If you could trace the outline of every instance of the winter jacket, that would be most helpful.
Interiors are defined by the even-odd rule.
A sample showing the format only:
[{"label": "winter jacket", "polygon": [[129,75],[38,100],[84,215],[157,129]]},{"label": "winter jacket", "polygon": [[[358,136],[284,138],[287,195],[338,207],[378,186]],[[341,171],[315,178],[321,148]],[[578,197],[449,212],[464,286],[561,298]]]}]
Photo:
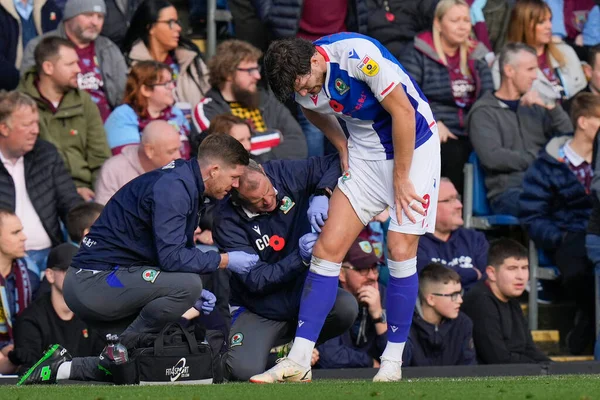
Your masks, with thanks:
[{"label": "winter jacket", "polygon": [[[96,56],[100,67],[100,72],[104,84],[103,89],[109,104],[112,109],[116,108],[122,101],[125,89],[127,74],[127,68],[125,60],[118,47],[109,39],[103,36],[98,36],[94,42]],[[47,33],[30,41],[26,47],[20,71],[22,76],[35,64],[34,55],[35,48],[42,39],[49,36],[58,36],[68,40],[68,38],[65,32],[64,23],[60,23],[56,30]]]},{"label": "winter jacket", "polygon": [[[565,100],[574,96],[580,91],[586,87],[587,83],[581,64],[581,62],[573,48],[565,43],[557,43],[555,47],[562,53],[565,58],[565,65],[561,67],[548,51],[547,55],[548,61],[559,79],[564,90],[564,98],[554,90],[554,86],[550,82],[543,72],[538,67],[537,74],[537,79],[533,82],[532,90],[537,90],[544,102],[548,103],[560,100]],[[495,88],[499,88],[501,81],[501,77],[499,69],[499,59],[497,58],[493,64],[492,71]]]},{"label": "winter jacket", "polygon": [[[191,108],[195,107],[205,95],[210,87],[208,83],[208,70],[199,52],[180,46],[174,50],[174,58],[178,63],[180,70],[175,90],[176,100],[179,102],[186,102],[190,104]],[[138,61],[153,60],[152,56],[143,41],[140,40],[134,44],[131,50],[127,56],[129,65],[132,66]]]},{"label": "winter jacket", "polygon": [[[296,36],[301,18],[303,6],[303,0],[284,0],[280,1],[266,0],[251,0],[254,7],[260,20],[268,26],[275,39]],[[365,0],[349,0],[348,14],[346,20],[346,27],[349,32],[357,32],[365,34],[367,31],[368,8]]]},{"label": "winter jacket", "polygon": [[339,157],[332,155],[324,157],[313,157],[306,160],[284,161],[278,160],[268,162],[262,165],[266,175],[277,192],[277,199],[280,206],[270,213],[252,214],[231,199],[217,212],[213,228],[213,237],[216,245],[222,252],[241,251],[260,256],[259,262],[246,274],[232,273],[231,284],[231,305],[244,307],[253,313],[268,319],[280,321],[294,321],[298,315],[301,293],[308,268],[301,260],[298,245],[299,239],[311,230],[306,214],[309,206],[309,199],[317,189],[334,188],[340,175]]},{"label": "winter jacket", "polygon": [[108,38],[120,48],[121,48],[132,18],[135,11],[142,0],[127,0],[123,1],[117,0],[105,0],[106,8],[106,13],[101,34]]},{"label": "winter jacket", "polygon": [[121,153],[110,158],[104,163],[95,184],[95,195],[94,202],[105,205],[112,196],[122,187],[133,179],[146,172],[142,167],[140,161],[138,154],[139,145],[131,145],[124,148]]},{"label": "winter jacket", "polygon": [[[11,90],[17,87],[19,79],[19,70],[23,57],[23,48],[21,28],[21,20],[20,16],[16,10],[13,0],[0,0],[0,89]],[[53,0],[34,0],[32,16],[36,29],[38,35],[54,30],[57,26],[62,18],[62,14],[59,8]]]},{"label": "winter jacket", "polygon": [[[415,81],[429,102],[430,106],[437,121],[443,122],[453,134],[462,136],[466,134],[465,129],[465,118],[469,109],[457,105],[452,93],[450,75],[446,66],[439,57],[435,49],[431,32],[424,32],[415,38],[413,47],[400,56],[400,61],[408,73]],[[484,93],[493,91],[493,82],[490,70],[483,58],[489,51],[481,42],[474,42],[470,49],[468,56],[468,66],[475,83],[476,99],[480,98]]]},{"label": "winter jacket", "polygon": [[[108,145],[114,154],[118,154],[124,146],[140,143],[141,137],[139,122],[139,117],[134,110],[129,104],[123,104],[114,110],[106,121],[105,127]],[[187,141],[190,129],[189,123],[181,110],[175,106],[171,108],[172,117],[168,122],[173,125],[180,134],[182,141]]]},{"label": "winter jacket", "polygon": [[[25,180],[29,197],[34,208],[40,219],[45,230],[52,242],[53,247],[63,242],[59,219],[65,221],[67,214],[71,208],[83,202],[83,200],[78,194],[71,178],[57,150],[51,143],[38,139],[32,150],[24,155]],[[16,207],[16,195],[13,179],[1,162],[0,164],[0,208],[7,209],[14,212]]]},{"label": "winter jacket", "polygon": [[534,160],[542,147],[553,135],[572,133],[573,128],[569,117],[559,105],[551,110],[535,105],[531,107],[519,106],[516,113],[509,109],[507,105],[495,97],[493,93],[487,93],[474,104],[467,117],[467,130],[474,148],[486,173],[485,180],[488,198],[492,198],[507,189],[521,186],[525,171]]},{"label": "winter jacket", "polygon": [[[278,159],[305,159],[308,153],[306,139],[300,126],[287,108],[269,91],[260,90],[260,99],[259,110],[265,123],[267,130],[278,130],[282,133],[283,139],[280,145],[272,149],[273,155]],[[196,133],[208,129],[211,120],[218,115],[231,113],[231,108],[218,89],[214,88],[207,93],[205,98],[195,107],[192,117]]]},{"label": "winter jacket", "polygon": [[425,321],[419,313],[418,307],[413,316],[408,339],[403,354],[403,366],[437,366],[470,365],[476,364],[476,355],[472,336],[473,324],[470,318],[461,311],[456,319],[449,319],[443,318],[439,325],[434,325]]},{"label": "winter jacket", "polygon": [[484,279],[486,276],[485,270],[487,266],[487,255],[489,244],[484,234],[473,229],[467,229],[461,227],[451,233],[450,238],[445,242],[439,239],[432,234],[427,233],[420,238],[418,247],[417,258],[417,268],[419,272],[431,262],[438,262],[455,271],[460,275],[462,287],[467,290],[478,281],[478,275],[474,268],[479,270]]},{"label": "winter jacket", "polygon": [[413,47],[415,36],[422,31],[430,30],[432,26],[435,8],[439,0],[388,0],[390,11],[394,18],[391,22],[386,15],[387,12],[384,7],[383,0],[367,0],[369,13],[367,34],[380,42],[398,59],[402,58],[404,53]]},{"label": "winter jacket", "polygon": [[153,266],[169,272],[206,273],[216,271],[222,257],[215,251],[203,252],[195,247],[193,235],[205,207],[204,192],[205,188],[197,159],[186,161],[179,159],[168,164],[164,167],[144,174],[131,181],[115,194],[107,204],[99,217],[83,240],[78,254],[73,258],[72,266],[85,269],[104,270],[134,266]]},{"label": "winter jacket", "polygon": [[56,146],[64,161],[77,187],[83,187],[92,188],[103,162],[109,158],[110,154],[102,121],[98,108],[86,91],[78,89],[71,89],[63,97],[55,113],[50,104],[40,94],[35,84],[38,75],[34,67],[23,76],[19,89],[30,96],[36,101],[40,116],[40,138],[48,141]]},{"label": "winter jacket", "polygon": [[473,321],[473,338],[479,364],[490,364],[531,363],[550,362],[549,358],[537,348],[533,340],[518,300],[513,297],[506,302],[501,301],[493,294],[486,281],[480,281],[465,296],[462,311]]},{"label": "winter jacket", "polygon": [[592,195],[587,193],[584,187],[567,165],[559,156],[559,149],[573,137],[563,136],[552,139],[541,152],[539,156],[528,169],[523,180],[523,192],[520,197],[520,220],[527,228],[529,235],[539,248],[552,252],[561,244],[564,233],[569,232],[585,232],[592,209]]},{"label": "winter jacket", "polygon": [[[387,332],[381,335],[377,334],[375,326],[372,319],[368,313],[366,307],[359,307],[359,314],[352,327],[345,333],[337,337],[333,338],[318,346],[319,356],[317,367],[325,369],[344,368],[372,368],[374,360],[380,361],[380,358],[387,344]],[[366,330],[364,335],[365,341],[358,338],[363,317],[366,312]],[[385,305],[385,301],[386,291],[384,286],[379,285],[380,296],[382,305]]]}]

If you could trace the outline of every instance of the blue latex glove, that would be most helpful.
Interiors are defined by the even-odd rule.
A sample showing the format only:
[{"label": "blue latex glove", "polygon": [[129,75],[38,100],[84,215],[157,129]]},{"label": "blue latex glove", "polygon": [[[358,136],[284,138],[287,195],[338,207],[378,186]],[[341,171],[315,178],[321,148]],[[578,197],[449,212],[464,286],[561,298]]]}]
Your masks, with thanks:
[{"label": "blue latex glove", "polygon": [[215,306],[217,300],[215,295],[211,292],[203,289],[201,293],[201,297],[195,302],[194,307],[198,311],[203,313],[206,315],[210,314],[213,310]]},{"label": "blue latex glove", "polygon": [[327,196],[322,195],[320,196],[314,196],[310,203],[307,213],[310,224],[315,231],[319,233],[321,232],[321,228],[324,224],[328,217],[329,200]]},{"label": "blue latex glove", "polygon": [[259,259],[258,255],[252,254],[247,253],[242,251],[233,251],[228,253],[229,259],[227,266],[227,270],[228,269],[235,273],[242,274],[246,273],[257,263]]},{"label": "blue latex glove", "polygon": [[305,263],[309,263],[311,259],[312,255],[313,248],[319,235],[311,232],[304,235],[299,239],[299,252],[302,259]]}]

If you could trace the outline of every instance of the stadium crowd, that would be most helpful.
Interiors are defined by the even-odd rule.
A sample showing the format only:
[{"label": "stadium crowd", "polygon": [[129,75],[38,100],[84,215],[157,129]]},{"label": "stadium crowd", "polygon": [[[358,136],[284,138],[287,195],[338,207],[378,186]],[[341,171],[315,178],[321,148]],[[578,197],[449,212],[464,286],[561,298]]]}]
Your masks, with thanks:
[{"label": "stadium crowd", "polygon": [[[518,301],[529,287],[529,260],[524,244],[506,237],[489,240],[483,232],[463,227],[463,166],[474,151],[485,172],[485,188],[492,213],[517,216],[526,234],[560,271],[560,296],[575,303],[577,311],[565,345],[572,355],[586,354],[595,338],[593,270],[600,264],[600,165],[596,154],[600,124],[600,1],[584,0],[303,0],[283,6],[269,1],[231,0],[228,5],[233,17],[232,38],[221,41],[213,57],[208,60],[182,28],[177,8],[166,0],[0,0],[0,374],[23,373],[36,362],[50,344],[61,343],[73,357],[97,357],[105,345],[99,331],[70,309],[63,295],[63,282],[81,243],[85,244],[92,225],[119,190],[140,175],[199,155],[198,145],[214,135],[228,135],[239,141],[251,159],[229,197],[206,205],[193,234],[193,244],[206,251],[255,253],[260,258],[252,270],[202,271],[202,284],[217,295],[208,328],[224,331],[223,363],[227,380],[246,380],[274,365],[277,358],[287,354],[297,326],[301,293],[316,237],[306,216],[312,196],[329,196],[342,172],[339,159],[324,136],[293,102],[281,103],[262,77],[262,56],[272,41],[293,36],[314,40],[340,31],[369,35],[386,46],[422,90],[437,121],[441,146],[441,176],[434,233],[422,235],[417,251],[418,297],[402,362],[408,366],[425,366],[551,362],[535,345]],[[378,368],[387,340],[386,287],[390,279],[384,238],[391,218],[385,211],[367,225],[343,260],[336,299],[312,354],[313,368]]]}]

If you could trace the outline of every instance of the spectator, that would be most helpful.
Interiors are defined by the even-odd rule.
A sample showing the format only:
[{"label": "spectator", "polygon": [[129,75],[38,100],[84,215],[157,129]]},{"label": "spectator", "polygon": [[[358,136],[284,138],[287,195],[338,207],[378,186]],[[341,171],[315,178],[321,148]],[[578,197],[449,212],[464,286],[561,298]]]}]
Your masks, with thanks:
[{"label": "spectator", "polygon": [[110,157],[106,136],[98,109],[87,92],[77,88],[77,76],[80,70],[77,63],[78,57],[73,44],[69,41],[55,36],[49,36],[40,41],[35,53],[36,65],[23,76],[19,89],[33,98],[37,103],[40,119],[40,137],[56,146],[64,161],[77,187],[78,193],[87,201],[94,199],[93,184],[104,161]]},{"label": "spectator", "polygon": [[401,59],[404,53],[411,50],[414,45],[414,39],[420,32],[431,29],[433,22],[435,9],[439,0],[387,0],[386,2],[372,1],[368,1],[369,15],[367,34],[381,42],[397,59]]},{"label": "spectator", "polygon": [[22,77],[36,62],[34,53],[39,41],[49,36],[57,36],[72,42],[77,53],[80,70],[77,80],[78,89],[87,91],[98,108],[103,121],[107,119],[111,111],[121,104],[125,87],[126,72],[126,66],[124,58],[117,46],[107,38],[99,35],[103,25],[106,8],[104,0],[68,0],[65,6],[63,21],[55,31],[49,32],[42,37],[31,40],[25,51],[21,72]]},{"label": "spectator", "polygon": [[108,38],[120,48],[122,48],[124,40],[127,30],[131,23],[134,14],[138,6],[143,0],[105,0],[106,10],[105,20],[102,29],[102,35]]},{"label": "spectator", "polygon": [[441,174],[448,177],[461,193],[463,188],[463,167],[473,149],[466,133],[464,123],[466,115],[476,100],[494,89],[491,73],[483,58],[489,51],[484,44],[470,39],[472,27],[467,1],[461,0],[441,0],[436,7],[432,30],[420,34],[415,38],[414,47],[409,49],[400,56],[401,63],[419,86],[426,97],[436,118],[441,143]]},{"label": "spectator", "polygon": [[126,146],[121,153],[110,158],[103,166],[95,185],[97,195],[95,201],[101,204],[106,204],[111,197],[124,185],[139,175],[164,166],[176,159],[181,158],[180,149],[181,143],[179,133],[170,123],[162,120],[156,120],[149,123],[144,129],[140,145]]},{"label": "spectator", "polygon": [[49,255],[45,278],[49,283],[51,288],[50,292],[38,297],[17,319],[14,329],[14,350],[9,353],[9,359],[15,365],[21,366],[21,370],[25,371],[39,360],[46,349],[56,343],[61,343],[73,357],[97,356],[102,350],[105,344],[103,338],[72,312],[66,304],[62,292],[64,278],[73,257],[78,252],[78,247],[71,243],[64,243],[52,249]]},{"label": "spectator", "polygon": [[279,159],[302,159],[307,157],[307,149],[306,140],[298,123],[286,107],[269,91],[258,88],[257,84],[261,78],[259,62],[262,52],[248,43],[238,40],[228,40],[218,46],[215,56],[209,61],[210,83],[212,87],[205,97],[196,107],[193,114],[194,126],[198,133],[208,129],[212,119],[218,115],[225,113],[230,113],[247,121],[255,132],[262,132],[276,130],[280,131],[283,136],[282,143],[272,151],[274,156]]},{"label": "spectator", "polygon": [[176,101],[185,103],[185,109],[190,110],[198,104],[209,88],[207,77],[207,69],[199,49],[189,40],[181,34],[181,28],[176,8],[166,0],[145,0],[138,7],[134,14],[123,43],[123,49],[130,65],[146,60],[152,60],[169,65],[172,71],[172,78],[176,85],[175,90]]},{"label": "spectator", "polygon": [[522,191],[522,182],[525,171],[534,160],[542,146],[556,133],[569,133],[573,131],[569,117],[561,107],[556,107],[554,103],[545,103],[536,90],[530,90],[536,77],[537,63],[535,49],[521,43],[509,43],[502,51],[499,57],[499,63],[502,74],[502,82],[500,88],[494,93],[488,93],[475,103],[467,117],[467,129],[474,148],[486,173],[485,182],[492,212],[499,214],[519,215],[518,198]]},{"label": "spectator", "polygon": [[351,328],[342,335],[329,340],[317,347],[319,360],[317,365],[322,368],[379,368],[380,358],[387,343],[387,322],[384,308],[385,300],[385,294],[384,287],[378,284],[379,272],[379,260],[370,242],[359,238],[354,243],[348,252],[342,264],[339,283],[342,288],[354,296],[360,305],[358,316]]},{"label": "spectator", "polygon": [[476,1],[469,0],[471,11],[471,18],[473,22],[484,21],[492,51],[496,54],[500,53],[505,44],[510,14],[515,0],[474,0]]},{"label": "spectator", "polygon": [[487,255],[489,244],[484,234],[476,230],[463,228],[462,208],[463,208],[460,196],[451,181],[446,178],[442,177],[440,183],[438,202],[437,206],[435,230],[433,234],[427,233],[420,239],[417,254],[417,268],[420,272],[430,263],[439,263],[455,271],[460,277],[460,283],[465,291],[469,290],[474,284],[485,276],[485,269],[487,265]]},{"label": "spectator", "polygon": [[27,238],[20,220],[13,212],[0,208],[0,289],[3,293],[0,297],[0,374],[6,374],[13,373],[16,367],[8,358],[8,354],[13,348],[14,332],[13,328],[16,320],[30,304],[39,286],[39,279],[35,273],[28,269],[25,260],[25,243]]},{"label": "spectator", "polygon": [[590,22],[590,12],[599,1],[593,0],[545,0],[551,11],[552,32],[555,39],[563,40],[573,47],[577,52],[581,51],[584,44],[585,29]]},{"label": "spectator", "polygon": [[594,5],[587,16],[587,21],[583,27],[582,34],[582,40],[584,49],[588,46],[595,46],[600,44],[600,3],[596,0]]},{"label": "spectator", "polygon": [[100,204],[93,202],[88,202],[76,206],[71,209],[67,215],[65,223],[66,228],[72,243],[78,246],[89,231],[93,224],[100,215],[104,207]]},{"label": "spectator", "polygon": [[573,330],[568,334],[566,343],[571,354],[581,354],[594,337],[594,298],[593,267],[587,257],[585,247],[585,235],[593,204],[591,193],[591,186],[594,173],[592,163],[592,156],[595,136],[600,127],[600,97],[589,93],[582,93],[573,99],[571,110],[571,119],[575,129],[574,136],[556,137],[549,142],[525,174],[520,202],[521,222],[526,226],[529,236],[539,249],[543,249],[554,261],[561,273],[563,286],[569,299],[574,300],[577,306],[577,313]]},{"label": "spectator", "polygon": [[36,263],[41,271],[45,270],[46,260],[50,248],[63,242],[59,221],[59,217],[64,221],[69,210],[74,206],[82,202],[58,152],[52,144],[37,138],[39,119],[36,102],[28,96],[17,91],[0,93],[0,167],[0,207],[10,210],[20,218],[27,240],[25,244],[28,256]]},{"label": "spectator", "polygon": [[11,90],[15,89],[19,80],[19,69],[21,65],[24,50],[30,40],[37,36],[56,28],[62,17],[62,13],[54,0],[16,0],[12,1],[3,1],[0,5],[0,89]]},{"label": "spectator", "polygon": [[[583,67],[588,81],[588,85],[578,93],[588,92],[596,95],[600,95],[600,45],[589,48],[587,63]],[[563,107],[567,113],[570,113],[571,107],[571,102],[573,101],[574,97],[563,103]]]},{"label": "spectator", "polygon": [[[552,39],[552,12],[544,0],[518,0],[512,11],[508,30],[507,41],[523,43],[528,45],[535,49],[537,60],[537,78],[533,85],[533,89],[538,92],[543,104],[552,104],[569,99],[586,86],[586,80],[578,57],[573,48],[562,42],[554,43]],[[498,62],[493,66],[494,79],[496,87],[500,87],[501,75]]]},{"label": "spectator", "polygon": [[523,293],[529,277],[529,266],[527,249],[519,243],[509,239],[499,239],[490,243],[490,249],[488,257],[487,280],[477,283],[465,297],[462,309],[473,321],[473,337],[479,363],[488,364],[533,363],[551,361],[548,357],[539,350],[534,343],[518,300]]},{"label": "spectator", "polygon": [[[304,283],[317,234],[312,232],[307,216],[311,197],[326,199],[340,174],[339,157],[333,155],[325,157],[313,157],[306,160],[276,160],[260,165],[251,160],[240,180],[239,186],[217,215],[213,230],[215,242],[221,251],[242,250],[260,256],[259,260],[249,273],[231,273],[231,305],[235,308],[229,340],[230,350],[224,358],[225,376],[232,380],[246,380],[267,367],[270,349],[290,342],[296,329],[297,319]],[[335,302],[320,336],[322,342],[338,336],[349,328],[356,319],[357,307],[354,297],[342,289],[338,289]]]},{"label": "spectator", "polygon": [[106,122],[105,127],[109,146],[114,156],[120,153],[126,145],[140,144],[142,131],[152,120],[164,120],[174,125],[180,135],[180,147],[181,157],[187,160],[191,154],[189,138],[190,129],[189,124],[181,109],[174,105],[174,99],[173,90],[175,83],[172,77],[172,71],[168,65],[151,61],[144,61],[138,63],[131,68],[127,81],[124,103],[115,110]]},{"label": "spectator", "polygon": [[208,129],[204,132],[207,136],[213,134],[227,134],[233,137],[241,143],[249,153],[251,150],[251,140],[252,130],[249,123],[239,117],[229,114],[222,114],[215,117],[212,121]]},{"label": "spectator", "polygon": [[460,309],[463,299],[464,290],[461,286],[461,277],[454,271],[438,263],[430,263],[419,273],[419,299],[413,318],[408,340],[403,355],[403,366],[434,366],[467,365],[476,364],[476,358],[472,335],[473,323]]}]

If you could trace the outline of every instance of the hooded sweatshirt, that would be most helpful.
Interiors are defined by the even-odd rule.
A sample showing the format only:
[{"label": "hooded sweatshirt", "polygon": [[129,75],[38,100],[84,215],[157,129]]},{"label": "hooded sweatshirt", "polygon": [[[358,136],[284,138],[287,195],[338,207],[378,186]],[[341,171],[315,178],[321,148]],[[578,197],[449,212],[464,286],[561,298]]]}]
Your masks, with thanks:
[{"label": "hooded sweatshirt", "polygon": [[573,129],[569,116],[559,105],[550,110],[537,105],[529,107],[519,105],[516,112],[512,111],[509,107],[492,93],[487,93],[475,103],[467,117],[466,127],[475,151],[485,171],[485,183],[488,191],[487,196],[491,199],[507,189],[520,187],[526,170],[535,159],[542,146],[554,135],[572,133]]}]

